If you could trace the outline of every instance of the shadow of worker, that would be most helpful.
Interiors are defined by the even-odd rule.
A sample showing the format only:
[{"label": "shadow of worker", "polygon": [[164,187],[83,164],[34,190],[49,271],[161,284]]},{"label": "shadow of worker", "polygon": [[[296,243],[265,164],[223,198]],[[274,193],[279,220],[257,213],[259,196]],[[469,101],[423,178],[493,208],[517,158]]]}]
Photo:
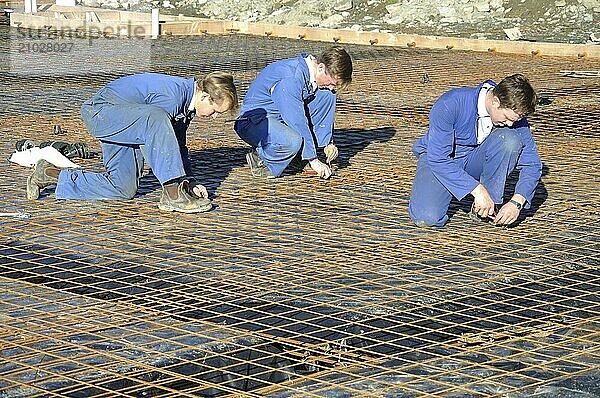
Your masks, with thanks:
[{"label": "shadow of worker", "polygon": [[[270,171],[275,176],[295,174],[303,171],[308,161],[302,159],[302,149],[304,142],[302,135],[291,127],[287,125],[280,115],[268,113],[265,109],[257,108],[246,112],[238,118],[234,127],[239,137],[253,148]],[[384,127],[372,129],[339,129],[332,132],[333,118],[326,123],[314,123],[319,126],[319,131],[313,124],[313,118],[320,120],[320,114],[315,110],[315,114],[307,115],[309,129],[313,132],[314,145],[317,149],[317,156],[324,162],[323,147],[330,142],[332,135],[334,142],[339,149],[338,168],[348,167],[350,159],[374,142],[385,142],[391,139],[397,131],[391,127]]]},{"label": "shadow of worker", "polygon": [[216,147],[190,151],[190,157],[193,171],[198,182],[206,187],[211,197],[212,197],[234,168],[238,168],[246,165],[245,158],[248,148],[244,146],[236,146],[234,147]]},{"label": "shadow of worker", "polygon": [[388,125],[383,127],[368,129],[336,129],[333,134],[335,144],[339,150],[339,156],[337,160],[338,169],[343,169],[349,166],[351,159],[370,145],[374,143],[383,143],[389,141],[396,133],[396,129]]}]

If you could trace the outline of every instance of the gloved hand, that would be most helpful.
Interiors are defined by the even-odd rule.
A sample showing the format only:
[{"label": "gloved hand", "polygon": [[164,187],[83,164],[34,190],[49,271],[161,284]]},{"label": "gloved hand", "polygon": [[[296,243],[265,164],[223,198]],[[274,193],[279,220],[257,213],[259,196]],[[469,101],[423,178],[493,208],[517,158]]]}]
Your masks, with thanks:
[{"label": "gloved hand", "polygon": [[75,143],[71,143],[59,141],[47,141],[40,143],[39,147],[43,148],[47,146],[51,146],[53,147],[66,157],[70,159],[78,157],[84,159],[89,159],[94,157],[94,153],[88,149],[87,144],[80,142]]},{"label": "gloved hand", "polygon": [[327,179],[331,176],[332,172],[331,168],[317,159],[312,159],[314,160],[309,161],[310,167],[322,178]]},{"label": "gloved hand", "polygon": [[332,143],[324,147],[324,152],[326,156],[326,161],[329,163],[337,158],[339,153],[338,148]]}]

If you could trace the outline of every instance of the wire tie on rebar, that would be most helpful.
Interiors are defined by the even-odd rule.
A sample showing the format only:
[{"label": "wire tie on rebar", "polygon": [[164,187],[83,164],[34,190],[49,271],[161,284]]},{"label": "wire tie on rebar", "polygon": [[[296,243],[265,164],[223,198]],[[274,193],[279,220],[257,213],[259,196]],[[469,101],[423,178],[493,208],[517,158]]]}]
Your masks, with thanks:
[{"label": "wire tie on rebar", "polygon": [[369,41],[371,45],[378,44],[379,40],[378,42],[378,38],[373,38],[375,39],[372,39]]},{"label": "wire tie on rebar", "polygon": [[413,48],[416,47],[416,42],[414,41],[410,42],[408,42],[407,45],[409,48]]}]

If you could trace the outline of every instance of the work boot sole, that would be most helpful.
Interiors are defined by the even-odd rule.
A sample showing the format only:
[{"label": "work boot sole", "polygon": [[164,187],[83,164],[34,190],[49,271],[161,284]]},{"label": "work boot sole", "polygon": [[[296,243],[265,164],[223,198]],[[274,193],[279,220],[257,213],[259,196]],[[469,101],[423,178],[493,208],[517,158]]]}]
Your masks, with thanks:
[{"label": "work boot sole", "polygon": [[213,206],[211,202],[205,206],[200,207],[193,209],[183,209],[177,208],[171,205],[160,203],[159,203],[158,207],[160,211],[177,212],[184,213],[188,214],[204,212],[211,210]]},{"label": "work boot sole", "polygon": [[32,181],[32,179],[33,175],[30,175],[27,180],[27,185],[26,189],[27,193],[27,199],[30,200],[36,200],[39,198],[40,194],[40,190],[38,185]]}]

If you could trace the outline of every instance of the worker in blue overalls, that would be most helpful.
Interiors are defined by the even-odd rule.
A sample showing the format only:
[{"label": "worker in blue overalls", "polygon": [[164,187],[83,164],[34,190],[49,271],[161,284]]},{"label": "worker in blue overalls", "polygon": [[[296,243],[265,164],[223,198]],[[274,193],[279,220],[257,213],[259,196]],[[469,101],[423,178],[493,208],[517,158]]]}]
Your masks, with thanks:
[{"label": "worker in blue overalls", "polygon": [[[516,221],[523,207],[529,207],[541,175],[542,165],[528,124],[524,117],[534,112],[537,100],[536,94],[526,77],[518,73],[504,79],[497,85],[489,80],[478,86],[452,89],[441,96],[431,108],[428,132],[413,144],[413,151],[418,159],[417,168],[409,204],[409,215],[417,226],[443,226],[448,220],[448,210],[452,197],[461,200],[470,193],[473,197],[472,213],[483,219],[488,219],[498,225],[509,225]],[[506,203],[503,196],[507,177],[516,168],[519,172],[519,177],[512,197]]]},{"label": "worker in blue overalls", "polygon": [[237,95],[232,75],[220,72],[213,72],[201,80],[151,73],[126,76],[109,83],[82,105],[81,115],[90,133],[100,141],[106,173],[98,173],[75,169],[60,170],[44,160],[38,162],[27,182],[27,197],[31,200],[38,199],[41,189],[56,184],[55,196],[60,199],[105,200],[123,200],[133,198],[137,191],[145,160],[163,187],[159,205],[159,210],[192,213],[210,210],[212,206],[205,188],[194,181],[186,141],[186,131],[195,114],[207,117],[213,117],[237,107]]},{"label": "worker in blue overalls", "polygon": [[352,61],[347,52],[338,45],[324,51],[318,58],[305,53],[295,58],[274,62],[261,71],[250,87],[243,101],[239,117],[235,124],[235,130],[240,137],[253,148],[246,158],[253,176],[260,178],[279,177],[296,156],[306,163],[321,177],[327,179],[332,175],[331,167],[318,159],[316,149],[323,147],[327,163],[338,157],[338,149],[334,144],[332,138],[336,100],[336,91],[346,87],[352,80]]}]

